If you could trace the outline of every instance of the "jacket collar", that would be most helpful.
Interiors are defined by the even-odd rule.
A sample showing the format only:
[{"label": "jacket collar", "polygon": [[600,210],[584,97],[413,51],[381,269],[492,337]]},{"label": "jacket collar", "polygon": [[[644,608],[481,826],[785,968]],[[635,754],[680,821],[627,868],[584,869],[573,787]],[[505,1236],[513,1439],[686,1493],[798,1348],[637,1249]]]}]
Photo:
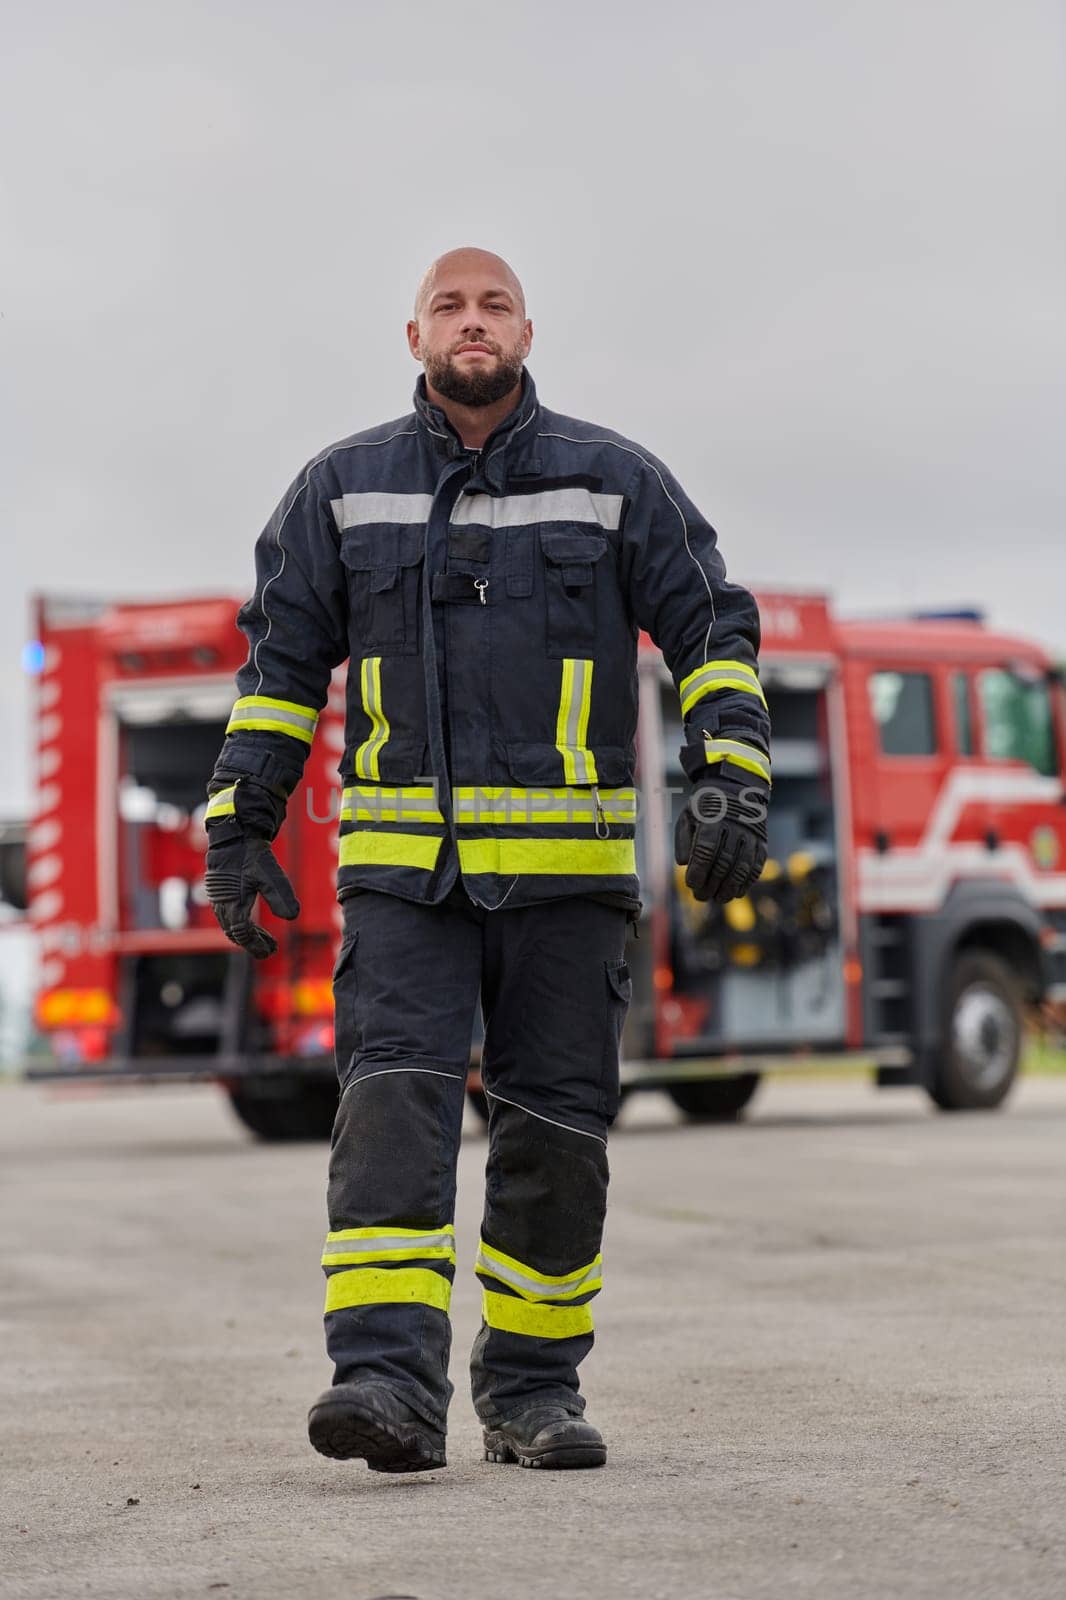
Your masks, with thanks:
[{"label": "jacket collar", "polygon": [[[492,432],[482,447],[476,476],[497,492],[502,492],[509,476],[538,476],[540,472],[536,431],[539,408],[534,382],[528,371],[523,369],[520,397],[517,406]],[[427,396],[425,378],[422,374],[416,384],[414,403],[417,422],[438,454],[446,460],[456,459],[465,451],[462,441],[442,410],[430,402]]]}]

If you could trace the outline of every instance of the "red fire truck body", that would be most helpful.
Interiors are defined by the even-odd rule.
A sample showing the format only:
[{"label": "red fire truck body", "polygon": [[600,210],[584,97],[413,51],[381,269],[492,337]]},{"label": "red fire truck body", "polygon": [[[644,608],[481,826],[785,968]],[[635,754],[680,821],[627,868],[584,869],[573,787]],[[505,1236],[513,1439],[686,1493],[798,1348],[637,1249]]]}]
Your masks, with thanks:
[{"label": "red fire truck body", "polygon": [[[695,903],[672,859],[673,819],[683,799],[678,698],[657,650],[641,640],[638,854],[645,908],[630,954],[635,994],[625,1037],[625,1086],[661,1086],[694,1118],[736,1114],[764,1071],[808,1065],[812,1056],[876,1067],[881,1082],[922,1082],[943,1107],[997,1105],[1017,1070],[1024,1006],[1066,997],[1066,696],[1047,655],[1029,641],[992,633],[975,618],[843,622],[820,595],[762,594],[761,674],[774,725],[770,860],[752,895],[725,908]],[[210,1078],[224,1083],[240,1116],[264,1138],[326,1134],[335,1104],[330,980],[340,924],[334,893],[345,668],[338,670],[277,850],[303,904],[296,924],[279,923],[260,908],[281,943],[278,955],[258,966],[226,943],[203,896],[203,787],[221,744],[246,643],[235,627],[236,600],[211,598],[114,605],[42,599],[37,602],[37,795],[27,843],[29,912],[41,949],[36,1019],[52,1055],[32,1068],[35,1077]],[[477,1103],[476,1040],[470,1087]]]}]

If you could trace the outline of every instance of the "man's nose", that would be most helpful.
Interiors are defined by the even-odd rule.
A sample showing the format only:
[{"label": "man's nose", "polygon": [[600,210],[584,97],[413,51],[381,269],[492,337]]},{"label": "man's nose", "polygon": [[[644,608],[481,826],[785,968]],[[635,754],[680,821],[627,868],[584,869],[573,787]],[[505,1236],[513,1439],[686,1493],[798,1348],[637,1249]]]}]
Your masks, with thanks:
[{"label": "man's nose", "polygon": [[479,310],[475,308],[470,308],[464,314],[461,325],[461,333],[472,338],[485,332],[483,321],[480,316]]}]

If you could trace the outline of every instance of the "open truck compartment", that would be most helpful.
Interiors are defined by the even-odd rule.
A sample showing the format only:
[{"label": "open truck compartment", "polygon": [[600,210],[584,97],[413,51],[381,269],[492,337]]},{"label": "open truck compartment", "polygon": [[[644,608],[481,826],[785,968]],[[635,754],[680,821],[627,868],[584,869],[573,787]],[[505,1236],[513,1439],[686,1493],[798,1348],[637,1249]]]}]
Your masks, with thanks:
[{"label": "open truck compartment", "polygon": [[[826,683],[799,686],[770,666],[762,674],[773,726],[773,803],[768,816],[768,862],[759,883],[749,895],[725,905],[696,902],[684,884],[684,870],[675,866],[670,908],[673,997],[682,1012],[687,1035],[679,1055],[734,1049],[771,1050],[800,1043],[827,1048],[844,1047],[846,1036],[838,849]],[[684,777],[674,755],[681,742],[680,717],[670,716],[673,685],[663,685],[666,775],[672,793],[671,822],[684,802]]]}]

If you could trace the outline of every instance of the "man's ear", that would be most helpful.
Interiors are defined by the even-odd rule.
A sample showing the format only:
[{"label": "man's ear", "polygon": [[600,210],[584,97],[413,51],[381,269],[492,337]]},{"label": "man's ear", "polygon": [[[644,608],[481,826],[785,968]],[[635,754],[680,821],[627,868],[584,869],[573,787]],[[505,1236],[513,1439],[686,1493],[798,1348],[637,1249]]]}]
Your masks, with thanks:
[{"label": "man's ear", "polygon": [[525,354],[528,355],[533,341],[533,325],[531,320],[527,319],[524,326],[525,350]]},{"label": "man's ear", "polygon": [[406,331],[409,348],[413,357],[417,360],[421,360],[420,349],[420,335],[418,321],[413,319],[406,324]]}]

